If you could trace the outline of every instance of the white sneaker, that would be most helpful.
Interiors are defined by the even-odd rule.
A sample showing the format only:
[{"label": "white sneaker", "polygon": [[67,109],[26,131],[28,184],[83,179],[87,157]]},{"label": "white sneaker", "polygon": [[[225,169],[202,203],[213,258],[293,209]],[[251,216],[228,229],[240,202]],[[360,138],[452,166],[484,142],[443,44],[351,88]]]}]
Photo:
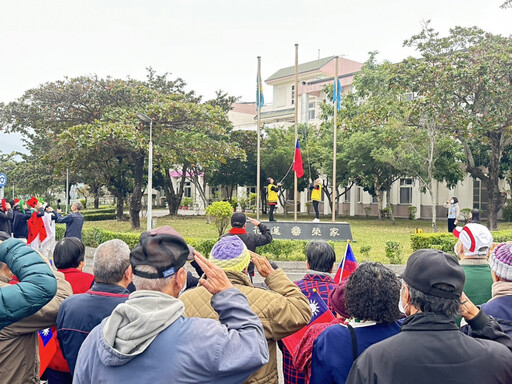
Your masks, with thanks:
[{"label": "white sneaker", "polygon": [[320,220],[316,218],[312,221],[316,223],[320,222]]}]

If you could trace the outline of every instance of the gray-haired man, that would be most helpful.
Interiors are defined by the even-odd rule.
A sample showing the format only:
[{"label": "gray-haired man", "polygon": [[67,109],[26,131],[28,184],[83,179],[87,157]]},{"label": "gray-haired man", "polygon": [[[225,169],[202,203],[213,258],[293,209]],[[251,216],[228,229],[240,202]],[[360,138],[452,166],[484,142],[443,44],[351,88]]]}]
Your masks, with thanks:
[{"label": "gray-haired man", "polygon": [[117,305],[127,300],[129,295],[128,286],[132,281],[133,275],[130,263],[130,249],[125,242],[115,239],[101,244],[96,250],[94,255],[93,268],[95,283],[91,289],[84,294],[73,295],[62,303],[57,319],[57,335],[64,357],[67,361],[71,372],[73,374],[79,350],[83,342],[91,330],[100,323],[105,317],[109,316]]}]

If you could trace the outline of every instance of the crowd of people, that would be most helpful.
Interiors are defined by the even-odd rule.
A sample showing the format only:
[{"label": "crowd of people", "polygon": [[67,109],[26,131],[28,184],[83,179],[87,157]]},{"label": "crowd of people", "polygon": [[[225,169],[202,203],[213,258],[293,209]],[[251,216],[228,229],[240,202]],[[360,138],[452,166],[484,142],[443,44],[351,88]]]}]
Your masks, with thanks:
[{"label": "crowd of people", "polygon": [[[142,233],[138,245],[131,250],[122,240],[110,240],[96,247],[91,274],[84,272],[85,248],[79,237],[69,236],[55,243],[52,266],[45,255],[14,236],[12,231],[0,231],[0,382],[9,383],[38,383],[41,375],[50,383],[234,383],[279,383],[278,348],[283,354],[284,383],[430,383],[434,382],[467,383],[512,383],[512,243],[496,244],[487,228],[475,221],[453,230],[457,242],[453,255],[434,249],[418,250],[410,256],[403,272],[398,276],[380,263],[364,262],[347,278],[335,283],[332,277],[336,259],[335,250],[325,241],[311,241],[305,249],[307,273],[295,283],[277,266],[258,254],[256,247],[272,242],[272,236],[264,224],[237,213],[232,216],[232,230],[217,241],[207,258],[195,251],[177,231],[167,226]],[[42,368],[40,331],[44,329],[53,336],[57,347]],[[261,234],[246,233],[244,224],[249,220],[260,229]],[[319,306],[312,301],[313,295],[325,304],[326,318],[318,315]],[[264,278],[264,284],[254,284],[252,277],[256,272]],[[6,205],[2,211],[8,218],[12,210]],[[194,267],[198,276],[191,276]]]}]

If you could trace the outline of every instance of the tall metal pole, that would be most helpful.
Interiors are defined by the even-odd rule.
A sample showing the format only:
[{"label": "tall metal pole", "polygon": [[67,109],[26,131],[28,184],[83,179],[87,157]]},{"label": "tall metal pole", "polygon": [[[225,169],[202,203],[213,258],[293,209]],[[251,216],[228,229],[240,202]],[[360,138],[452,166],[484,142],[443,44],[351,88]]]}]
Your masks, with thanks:
[{"label": "tall metal pole", "polygon": [[333,136],[333,164],[332,187],[332,222],[335,222],[336,218],[336,197],[337,193],[336,180],[336,170],[337,148],[337,107],[338,101],[337,99],[339,90],[338,89],[338,55],[335,58],[335,68],[334,91],[334,95],[336,95],[336,99],[334,103]]},{"label": "tall metal pole", "polygon": [[[298,78],[298,45],[296,42],[295,47],[295,83],[294,87],[295,93],[294,92],[295,115],[295,132],[294,149],[298,138]],[[294,173],[294,221],[297,222],[297,212],[298,190],[298,181],[297,176],[295,171]]]},{"label": "tall metal pole", "polygon": [[68,213],[69,197],[69,168],[66,168],[66,214]]},{"label": "tall metal pole", "polygon": [[260,144],[261,146],[260,137],[260,114],[262,105],[261,104],[261,58],[259,55],[257,58],[258,63],[257,76],[257,100],[256,104],[257,108],[257,187],[256,210],[256,218],[259,222],[260,215],[261,193],[261,181],[260,150]]},{"label": "tall metal pole", "polygon": [[150,123],[150,133],[149,148],[148,171],[148,199],[147,214],[147,231],[150,231],[152,228],[152,175],[153,154],[152,131],[152,124],[153,120],[151,118]]}]

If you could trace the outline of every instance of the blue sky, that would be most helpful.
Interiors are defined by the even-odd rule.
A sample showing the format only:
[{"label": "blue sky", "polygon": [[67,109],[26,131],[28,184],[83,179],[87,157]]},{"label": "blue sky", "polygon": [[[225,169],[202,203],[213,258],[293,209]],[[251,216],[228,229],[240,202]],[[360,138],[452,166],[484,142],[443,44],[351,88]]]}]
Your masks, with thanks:
[{"label": "blue sky", "polygon": [[[104,76],[144,78],[146,67],[151,66],[159,72],[169,72],[184,79],[190,88],[208,98],[213,97],[215,90],[222,89],[247,101],[255,101],[256,56],[262,56],[262,75],[265,79],[276,70],[294,64],[294,43],[299,43],[299,62],[317,59],[319,49],[321,57],[338,54],[357,61],[365,61],[368,51],[379,50],[381,59],[398,61],[415,52],[402,47],[402,41],[420,30],[422,20],[431,19],[433,27],[443,33],[455,25],[471,26],[476,25],[491,32],[512,35],[512,10],[498,9],[503,0],[433,0],[427,1],[393,0],[342,1],[338,0],[263,0],[257,1],[233,0],[145,0],[84,0],[80,1],[46,0],[0,0],[0,50],[2,57],[0,68],[0,102],[8,102],[22,95],[24,91],[45,82],[72,76],[95,73]],[[0,151],[20,149],[19,140],[0,134]],[[265,101],[272,101],[271,88],[264,87]]]}]

